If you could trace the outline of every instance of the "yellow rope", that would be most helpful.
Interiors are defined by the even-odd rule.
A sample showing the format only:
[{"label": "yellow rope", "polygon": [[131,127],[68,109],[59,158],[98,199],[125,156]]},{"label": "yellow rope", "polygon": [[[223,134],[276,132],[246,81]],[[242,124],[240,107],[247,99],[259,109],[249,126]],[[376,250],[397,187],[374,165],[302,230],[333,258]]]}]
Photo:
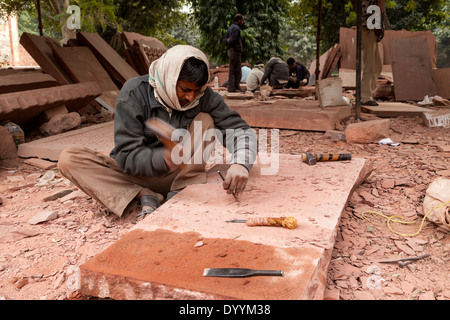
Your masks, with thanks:
[{"label": "yellow rope", "polygon": [[[366,219],[365,213],[376,214],[381,216],[387,219],[387,224],[390,231],[396,234],[406,237],[413,237],[419,234],[422,229],[425,220],[428,214],[434,210],[443,206],[450,204],[450,201],[445,202],[429,210],[424,216],[421,222],[421,224],[417,232],[412,234],[406,234],[398,232],[392,229],[391,225],[389,224],[392,222],[403,224],[413,224],[419,221],[406,221],[403,217],[396,215],[390,216],[390,217],[378,212],[374,211],[365,211],[361,214],[363,218],[367,220],[369,222],[375,225],[377,225],[376,223],[371,221],[367,218]],[[401,220],[395,220],[395,218],[399,218]]]}]

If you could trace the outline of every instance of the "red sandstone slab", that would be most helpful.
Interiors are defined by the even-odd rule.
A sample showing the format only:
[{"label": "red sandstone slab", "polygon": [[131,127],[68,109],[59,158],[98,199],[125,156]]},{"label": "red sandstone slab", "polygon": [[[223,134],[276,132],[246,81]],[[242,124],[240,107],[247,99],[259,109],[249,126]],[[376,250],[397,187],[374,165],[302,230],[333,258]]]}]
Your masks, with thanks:
[{"label": "red sandstone slab", "polygon": [[411,117],[417,116],[421,117],[424,112],[429,112],[433,110],[429,109],[410,104],[403,103],[399,102],[379,102],[379,106],[366,106],[362,105],[361,108],[364,112],[372,113],[379,117],[396,117],[400,116]]},{"label": "red sandstone slab", "polygon": [[[326,277],[340,217],[348,199],[355,187],[370,174],[370,166],[363,158],[344,162],[323,162],[310,167],[300,160],[300,156],[279,155],[279,169],[276,175],[262,175],[262,169],[267,167],[261,157],[252,170],[247,189],[237,202],[222,189],[220,178],[212,168],[207,184],[189,186],[148,216],[120,239],[81,266],[81,293],[101,297],[109,297],[115,299],[252,299],[259,300],[282,299],[287,300],[322,299],[326,283]],[[205,268],[216,268],[231,267],[284,270],[284,277],[219,278],[202,276]],[[251,227],[238,223],[229,223],[225,220],[267,216],[294,216],[300,225],[294,230],[277,227]]]},{"label": "red sandstone slab", "polygon": [[437,92],[433,77],[432,65],[428,49],[428,43],[426,38],[419,38],[417,39],[396,39],[390,41],[390,47],[395,95],[396,101],[407,101],[409,100],[422,101],[425,96],[435,96]]},{"label": "red sandstone slab", "polygon": [[[308,277],[295,277],[299,269],[311,270],[315,267],[311,262],[320,258],[320,251],[316,248],[282,248],[257,244],[251,242],[231,239],[205,238],[196,232],[179,233],[162,229],[150,232],[141,230],[133,230],[103,252],[82,266],[82,276],[85,293],[96,297],[107,296],[116,299],[218,299],[273,300],[302,299],[302,289],[308,287]],[[273,277],[233,278],[231,279],[203,277],[204,266],[226,266],[235,267],[241,265],[245,261],[245,267],[257,269],[284,270],[285,277]],[[194,247],[202,238],[203,246]],[[100,281],[104,284],[98,285]]]},{"label": "red sandstone slab", "polygon": [[42,112],[65,104],[67,108],[70,112],[78,110],[100,95],[101,91],[97,84],[92,82],[73,84],[17,92],[6,93],[0,95],[0,121],[9,120],[20,125],[29,123]]},{"label": "red sandstone slab", "polygon": [[74,81],[78,83],[91,81],[97,83],[102,91],[102,92],[119,90],[103,67],[88,47],[81,47],[73,46],[71,47],[57,47],[53,48],[53,52],[60,63],[69,74]]},{"label": "red sandstone slab", "polygon": [[[393,30],[385,30],[383,38],[381,42],[381,47],[384,65],[391,65],[391,54],[390,41],[394,39],[395,42],[398,39],[412,39],[423,38],[427,39],[427,46],[431,63],[434,69],[436,67],[437,55],[437,43],[436,38],[430,30],[424,31]],[[340,27],[340,37],[339,44],[342,55],[340,61],[340,68],[356,70],[356,28],[348,28]]]},{"label": "red sandstone slab", "polygon": [[127,80],[134,77],[138,77],[139,75],[117,52],[102,38],[97,33],[81,32],[77,32],[77,40],[83,44],[89,47],[97,58],[114,80],[123,85],[125,82]]},{"label": "red sandstone slab", "polygon": [[108,122],[70,131],[21,144],[18,147],[17,156],[24,158],[39,158],[53,161],[57,161],[62,150],[69,146],[82,146],[109,154],[114,146],[114,140],[113,135],[114,125],[113,121]]},{"label": "red sandstone slab", "polygon": [[38,71],[33,72],[27,71],[29,72],[19,72],[15,73],[5,76],[0,76],[0,94],[22,91],[44,88],[56,86],[58,85],[57,81],[51,75]]},{"label": "red sandstone slab", "polygon": [[34,35],[24,32],[20,38],[20,42],[22,45],[43,70],[45,71],[56,79],[60,85],[64,85],[73,83],[70,77],[58,62],[54,55],[53,56],[52,47],[60,47],[59,43],[51,38],[44,36],[38,36]]},{"label": "red sandstone slab", "polygon": [[450,99],[450,68],[441,68],[437,69],[433,69],[433,74],[434,82],[436,86],[437,90],[437,95],[443,98]]},{"label": "red sandstone slab", "polygon": [[271,128],[318,131],[334,130],[337,122],[350,116],[351,112],[350,107],[346,106],[330,107],[323,108],[319,106],[319,101],[313,100],[296,100],[277,100],[272,103],[257,102],[253,101],[239,104],[230,102],[230,109],[237,111],[252,127]]},{"label": "red sandstone slab", "polygon": [[432,68],[436,68],[437,56],[437,50],[438,46],[437,41],[435,36],[431,30],[421,31],[412,31],[401,29],[403,30],[385,30],[383,38],[381,42],[383,46],[383,54],[384,64],[388,65],[392,64],[391,41],[395,41],[403,39],[426,39],[425,50],[429,52],[428,56],[431,62]]}]

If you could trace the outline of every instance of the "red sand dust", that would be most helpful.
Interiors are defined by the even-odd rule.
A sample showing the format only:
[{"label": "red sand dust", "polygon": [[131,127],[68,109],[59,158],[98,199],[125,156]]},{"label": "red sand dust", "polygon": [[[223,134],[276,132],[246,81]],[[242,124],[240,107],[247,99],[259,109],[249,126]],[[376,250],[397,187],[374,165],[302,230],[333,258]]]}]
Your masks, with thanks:
[{"label": "red sand dust", "polygon": [[[116,279],[134,282],[147,282],[199,292],[219,298],[242,299],[302,299],[295,294],[304,291],[298,289],[307,286],[314,270],[314,265],[304,266],[302,272],[295,270],[278,251],[283,250],[286,254],[298,256],[319,255],[314,248],[305,249],[293,248],[282,249],[265,245],[259,245],[246,241],[223,239],[203,238],[196,232],[178,233],[160,229],[150,232],[137,229],[127,234],[109,248],[81,266],[82,279],[87,277],[85,273],[96,274],[100,277],[104,274],[114,274]],[[238,278],[204,277],[204,268],[227,268],[225,267],[273,270],[284,270],[284,277],[268,276],[261,276]],[[93,289],[91,294],[96,296],[100,294]],[[200,240],[204,244],[200,246],[195,246]],[[116,289],[109,287],[109,294]],[[115,299],[122,294],[117,292]]]}]

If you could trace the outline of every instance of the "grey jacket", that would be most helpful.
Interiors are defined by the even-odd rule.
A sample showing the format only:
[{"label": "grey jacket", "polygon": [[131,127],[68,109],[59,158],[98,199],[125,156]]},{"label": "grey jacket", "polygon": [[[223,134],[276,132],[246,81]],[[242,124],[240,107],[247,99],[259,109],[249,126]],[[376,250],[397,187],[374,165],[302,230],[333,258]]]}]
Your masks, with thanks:
[{"label": "grey jacket", "polygon": [[288,82],[289,78],[289,68],[286,62],[276,57],[272,57],[268,62],[265,68],[265,71],[260,83],[263,84],[269,78],[269,86],[277,86],[284,85]]},{"label": "grey jacket", "polygon": [[[186,111],[172,110],[170,117],[165,107],[156,100],[154,94],[154,88],[150,86],[147,75],[129,79],[123,86],[117,98],[115,111],[114,128],[115,147],[111,152],[110,156],[116,160],[123,171],[129,174],[139,176],[161,176],[169,173],[163,157],[162,151],[164,147],[153,131],[146,127],[144,122],[151,117],[157,117],[169,123],[176,128],[187,129],[197,114],[201,112],[207,113],[213,118],[215,126],[222,133],[226,146],[231,153],[236,156],[238,152],[245,151],[246,158],[237,157],[235,162],[244,165],[249,171],[256,159],[257,149],[257,140],[255,132],[240,116],[237,112],[230,110],[221,96],[208,87],[197,106]],[[232,135],[227,129],[243,129],[241,130],[234,130]],[[234,145],[225,141],[235,141]]]}]

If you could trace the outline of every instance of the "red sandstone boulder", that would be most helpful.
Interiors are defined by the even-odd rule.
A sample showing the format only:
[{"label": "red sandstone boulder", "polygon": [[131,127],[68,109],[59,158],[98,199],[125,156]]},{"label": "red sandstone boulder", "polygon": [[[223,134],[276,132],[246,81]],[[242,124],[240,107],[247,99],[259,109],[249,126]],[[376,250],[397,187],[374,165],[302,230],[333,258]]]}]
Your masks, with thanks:
[{"label": "red sandstone boulder", "polygon": [[382,139],[387,138],[389,134],[390,120],[388,119],[383,119],[381,120],[374,120],[357,123],[353,123],[347,126],[345,133],[347,143],[375,143]]}]

